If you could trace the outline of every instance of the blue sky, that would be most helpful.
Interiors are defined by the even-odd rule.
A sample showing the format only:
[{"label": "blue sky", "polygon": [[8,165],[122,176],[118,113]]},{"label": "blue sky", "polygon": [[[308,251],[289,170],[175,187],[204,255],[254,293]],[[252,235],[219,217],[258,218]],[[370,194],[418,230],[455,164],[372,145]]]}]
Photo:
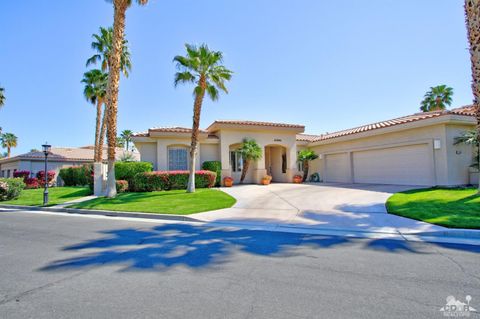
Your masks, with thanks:
[{"label": "blue sky", "polygon": [[[229,86],[230,94],[222,96],[217,103],[205,101],[200,126],[205,127],[216,119],[245,119],[305,124],[307,133],[320,134],[417,112],[423,95],[430,86],[446,84],[454,88],[454,107],[471,103],[469,55],[461,0],[371,0],[367,1],[271,0],[240,1],[208,0],[151,0],[146,7],[133,6],[127,13],[127,36],[132,51],[133,68],[130,78],[121,80],[119,107],[119,128],[140,131],[156,126],[191,126],[193,100],[190,87],[173,88],[173,56],[184,53],[183,43],[207,43],[212,49],[224,51],[225,65],[236,72]],[[84,61],[94,53],[90,47],[92,33],[97,33],[99,26],[111,26],[113,9],[108,2],[101,0],[66,1],[62,0],[0,1],[0,85],[6,88],[7,103],[0,111],[0,124],[5,132],[12,132],[19,137],[19,145],[13,152],[17,154],[39,147],[45,140],[56,146],[79,146],[93,143],[95,109],[83,97],[81,79],[86,70]]]}]

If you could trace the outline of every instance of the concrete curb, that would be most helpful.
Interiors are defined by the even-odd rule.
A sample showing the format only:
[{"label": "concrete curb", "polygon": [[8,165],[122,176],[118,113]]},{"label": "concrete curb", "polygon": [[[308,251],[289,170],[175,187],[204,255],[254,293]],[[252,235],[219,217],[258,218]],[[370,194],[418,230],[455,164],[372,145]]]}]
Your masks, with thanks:
[{"label": "concrete curb", "polygon": [[[448,239],[457,240],[465,240],[473,242],[480,240],[480,230],[466,229],[448,229],[440,231],[430,232],[407,233],[395,232],[382,232],[365,230],[339,229],[312,227],[308,227],[295,225],[272,223],[245,223],[222,221],[216,221],[210,222],[182,215],[160,214],[137,212],[112,211],[81,209],[58,207],[48,207],[11,205],[0,205],[0,208],[6,209],[44,211],[48,212],[87,215],[92,215],[112,217],[123,217],[186,222],[192,222],[219,226],[232,227],[270,231],[321,234],[338,234],[338,236],[361,237],[383,236],[390,237],[401,237],[407,240],[411,240],[415,241],[424,239],[426,241],[448,241]],[[480,243],[475,244],[480,245]]]}]

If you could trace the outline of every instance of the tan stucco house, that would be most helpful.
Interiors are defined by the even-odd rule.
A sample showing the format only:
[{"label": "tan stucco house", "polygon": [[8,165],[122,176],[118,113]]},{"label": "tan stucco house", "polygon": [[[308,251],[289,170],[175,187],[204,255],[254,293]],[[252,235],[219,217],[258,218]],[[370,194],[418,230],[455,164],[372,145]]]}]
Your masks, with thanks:
[{"label": "tan stucco house", "polygon": [[[264,122],[221,120],[216,121],[200,133],[200,144],[197,155],[196,169],[200,169],[203,162],[214,160],[220,161],[222,165],[222,177],[231,176],[238,183],[242,166],[242,159],[236,151],[244,138],[253,138],[264,149],[263,158],[255,163],[248,172],[246,182],[257,184],[264,175],[269,174],[274,182],[291,182],[294,175],[299,173],[300,167],[296,160],[298,151],[305,147],[315,151],[320,157],[311,164],[310,174],[317,172],[323,182],[397,184],[402,185],[444,185],[449,186],[476,183],[476,175],[469,172],[473,159],[473,147],[468,145],[454,145],[454,139],[465,131],[475,128],[476,121],[472,105],[451,110],[420,113],[323,135],[312,135],[302,134],[306,128],[302,125]],[[155,170],[181,170],[188,169],[188,159],[191,129],[179,127],[159,127],[135,134],[133,140],[141,155],[141,160],[153,163]]]}]

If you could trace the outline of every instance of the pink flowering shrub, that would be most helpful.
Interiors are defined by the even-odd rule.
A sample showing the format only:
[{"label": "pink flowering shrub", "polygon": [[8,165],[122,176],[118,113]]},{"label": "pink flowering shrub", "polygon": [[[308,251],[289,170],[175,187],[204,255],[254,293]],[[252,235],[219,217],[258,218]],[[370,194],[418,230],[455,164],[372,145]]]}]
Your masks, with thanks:
[{"label": "pink flowering shrub", "polygon": [[[37,171],[36,177],[41,188],[45,186],[45,171],[39,171],[38,173]],[[53,170],[47,172],[48,185],[52,187],[53,183],[55,176],[55,171],[51,171]]]},{"label": "pink flowering shrub", "polygon": [[118,193],[122,193],[127,191],[129,187],[129,185],[128,181],[124,180],[116,180],[116,188]]},{"label": "pink flowering shrub", "polygon": [[26,170],[19,170],[21,171],[16,171],[13,173],[13,177],[16,178],[22,178],[24,181],[25,182],[28,177],[29,179],[31,171]]},{"label": "pink flowering shrub", "polygon": [[24,180],[26,187],[25,185],[25,189],[36,189],[40,187],[40,184],[37,178],[27,178]]},{"label": "pink flowering shrub", "polygon": [[[139,192],[178,189],[186,189],[187,187],[189,175],[189,171],[155,171],[153,172],[147,172],[136,174],[134,181],[134,190]],[[214,186],[216,181],[216,173],[211,171],[203,170],[195,171],[195,186],[198,188],[209,188]]]}]

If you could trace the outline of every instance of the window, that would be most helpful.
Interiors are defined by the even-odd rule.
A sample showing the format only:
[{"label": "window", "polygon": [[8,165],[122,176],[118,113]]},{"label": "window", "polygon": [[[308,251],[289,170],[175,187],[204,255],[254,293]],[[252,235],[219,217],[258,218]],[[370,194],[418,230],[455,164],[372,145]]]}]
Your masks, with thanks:
[{"label": "window", "polygon": [[5,177],[10,178],[10,170],[7,170],[7,176]]},{"label": "window", "polygon": [[284,173],[285,175],[287,168],[287,159],[286,154],[282,154],[282,173]]},{"label": "window", "polygon": [[168,149],[168,158],[169,164],[168,169],[171,170],[187,170],[188,168],[188,160],[187,149],[184,147],[172,147]]},{"label": "window", "polygon": [[243,159],[241,153],[238,151],[231,151],[230,154],[230,163],[232,168],[232,172],[241,172],[243,167]]}]

